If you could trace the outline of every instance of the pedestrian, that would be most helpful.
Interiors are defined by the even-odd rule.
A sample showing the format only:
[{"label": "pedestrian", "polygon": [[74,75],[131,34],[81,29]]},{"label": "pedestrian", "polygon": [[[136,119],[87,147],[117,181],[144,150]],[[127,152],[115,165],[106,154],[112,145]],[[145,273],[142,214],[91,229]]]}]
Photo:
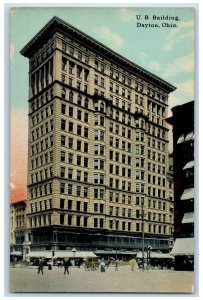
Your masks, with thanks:
[{"label": "pedestrian", "polygon": [[61,266],[61,262],[59,258],[57,262],[58,268]]},{"label": "pedestrian", "polygon": [[52,270],[52,260],[51,259],[47,262],[48,266],[48,270]]},{"label": "pedestrian", "polygon": [[130,262],[131,271],[134,271],[136,264],[136,263],[135,259],[131,259]]},{"label": "pedestrian", "polygon": [[105,272],[105,263],[103,259],[100,264],[100,270],[101,272]]},{"label": "pedestrian", "polygon": [[69,264],[70,266],[69,260],[65,260],[64,265],[64,276],[67,271],[67,274],[69,274]]},{"label": "pedestrian", "polygon": [[40,257],[38,267],[38,275],[40,272],[40,270],[43,275],[43,261]]}]

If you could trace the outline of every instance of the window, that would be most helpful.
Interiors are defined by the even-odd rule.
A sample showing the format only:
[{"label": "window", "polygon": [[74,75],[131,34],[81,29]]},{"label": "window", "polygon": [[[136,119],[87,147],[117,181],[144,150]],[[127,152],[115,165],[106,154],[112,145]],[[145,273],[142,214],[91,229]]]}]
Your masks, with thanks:
[{"label": "window", "polygon": [[64,72],[66,69],[66,65],[67,61],[66,58],[62,57],[62,63],[61,67]]},{"label": "window", "polygon": [[113,92],[113,84],[114,83],[110,82],[110,91]]},{"label": "window", "polygon": [[68,179],[72,179],[73,175],[73,169],[70,169],[69,167],[68,172]]},{"label": "window", "polygon": [[64,214],[60,214],[60,224],[63,225],[64,225],[65,214],[64,216]]},{"label": "window", "polygon": [[84,182],[88,182],[88,173],[86,172],[84,172]]},{"label": "window", "polygon": [[89,104],[88,98],[85,98],[84,105],[85,108],[88,108],[88,102]]},{"label": "window", "polygon": [[73,147],[73,138],[69,138],[68,145],[71,150]]},{"label": "window", "polygon": [[78,140],[77,143],[77,150],[80,151],[81,151],[81,141]]},{"label": "window", "polygon": [[73,122],[69,122],[69,132],[72,133],[73,133]]},{"label": "window", "polygon": [[84,113],[84,122],[87,123],[88,123],[88,113]]},{"label": "window", "polygon": [[61,209],[64,208],[65,199],[60,199],[60,207]]},{"label": "window", "polygon": [[89,56],[85,55],[85,63],[87,63],[88,65],[89,61]]},{"label": "window", "polygon": [[60,193],[64,193],[65,191],[65,183],[61,182],[60,189]]},{"label": "window", "polygon": [[88,153],[88,143],[84,143],[84,152],[87,153]]},{"label": "window", "polygon": [[62,118],[61,123],[61,130],[65,130],[66,124],[66,120],[63,120]]},{"label": "window", "polygon": [[81,171],[77,170],[77,181],[81,181]]},{"label": "window", "polygon": [[77,125],[77,135],[80,136],[81,136],[82,126],[81,125]]},{"label": "window", "polygon": [[80,120],[82,119],[82,112],[83,111],[79,110],[77,112],[77,119]]},{"label": "window", "polygon": [[81,194],[81,186],[77,186],[76,191],[77,196],[80,196]]},{"label": "window", "polygon": [[65,152],[63,151],[61,151],[61,161],[64,162],[65,160]]},{"label": "window", "polygon": [[84,197],[88,197],[88,188],[86,187],[84,187]]}]

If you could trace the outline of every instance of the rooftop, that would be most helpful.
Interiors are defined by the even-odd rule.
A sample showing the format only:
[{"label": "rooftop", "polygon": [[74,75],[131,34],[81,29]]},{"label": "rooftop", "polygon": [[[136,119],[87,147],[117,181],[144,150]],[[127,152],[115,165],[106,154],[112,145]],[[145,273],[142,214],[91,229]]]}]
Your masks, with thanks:
[{"label": "rooftop", "polygon": [[142,78],[151,82],[159,87],[161,86],[167,93],[172,92],[176,89],[176,87],[150,72],[131,61],[114,51],[98,41],[66,22],[59,18],[55,16],[26,44],[20,52],[22,55],[30,59],[35,51],[36,51],[41,47],[45,40],[49,39],[51,36],[57,32],[71,36],[74,36],[74,39],[84,43],[88,48],[100,53],[109,60],[115,61],[116,59],[117,63],[121,65],[129,71]]}]

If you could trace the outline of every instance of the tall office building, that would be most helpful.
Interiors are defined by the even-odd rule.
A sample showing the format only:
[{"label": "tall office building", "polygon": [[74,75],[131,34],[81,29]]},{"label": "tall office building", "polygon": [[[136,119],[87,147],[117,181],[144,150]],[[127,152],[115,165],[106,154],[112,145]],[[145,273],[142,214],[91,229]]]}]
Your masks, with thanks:
[{"label": "tall office building", "polygon": [[[142,247],[142,228],[145,234],[145,246],[150,245],[153,249],[167,251],[173,227],[170,217],[171,200],[169,202],[168,182],[166,176],[168,169],[168,132],[165,120],[167,116],[168,98],[169,93],[175,90],[174,86],[135,64],[59,18],[53,17],[20,52],[29,59],[29,134],[28,157],[28,229],[31,241],[31,249],[40,250],[52,249],[59,250],[70,249],[74,246],[78,250],[111,251],[115,248],[119,251],[133,251]],[[145,215],[142,220],[142,209]]]}]

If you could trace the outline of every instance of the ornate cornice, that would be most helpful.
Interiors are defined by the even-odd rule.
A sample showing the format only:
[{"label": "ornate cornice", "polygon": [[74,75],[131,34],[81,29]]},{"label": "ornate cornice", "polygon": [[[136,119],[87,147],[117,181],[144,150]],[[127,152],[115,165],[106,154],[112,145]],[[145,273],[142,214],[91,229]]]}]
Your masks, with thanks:
[{"label": "ornate cornice", "polygon": [[42,46],[42,44],[57,32],[64,34],[83,44],[91,50],[100,54],[108,60],[120,65],[128,71],[155,85],[162,88],[165,92],[169,93],[175,91],[176,87],[150,72],[134,63],[126,58],[117,53],[83,32],[66,22],[55,16],[28,42],[20,52],[24,56],[30,59],[33,55],[34,52]]}]

